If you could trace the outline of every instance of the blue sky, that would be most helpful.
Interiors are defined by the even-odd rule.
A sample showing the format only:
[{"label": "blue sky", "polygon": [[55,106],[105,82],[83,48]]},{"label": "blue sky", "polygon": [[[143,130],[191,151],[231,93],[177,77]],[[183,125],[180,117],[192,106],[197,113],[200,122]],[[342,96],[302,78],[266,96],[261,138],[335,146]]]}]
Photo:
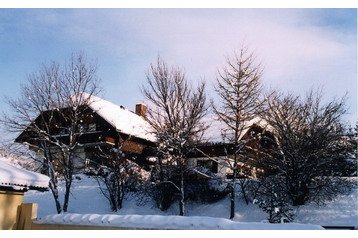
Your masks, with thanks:
[{"label": "blue sky", "polygon": [[230,55],[244,43],[254,50],[264,67],[263,82],[267,88],[278,88],[285,92],[305,93],[309,88],[322,86],[326,94],[326,99],[343,96],[347,91],[349,99],[346,104],[350,107],[346,120],[353,123],[357,117],[357,16],[356,9],[0,9],[0,109],[9,110],[3,102],[4,96],[18,97],[20,84],[25,83],[27,74],[38,70],[41,64],[53,61],[63,62],[68,59],[72,52],[84,51],[90,59],[97,59],[99,67],[98,74],[102,80],[104,91],[104,98],[133,110],[135,103],[144,101],[139,88],[145,80],[145,74],[151,62],[155,61],[158,55],[170,64],[182,67],[191,81],[195,82],[201,79],[208,81],[209,96],[213,95],[212,86],[218,68],[224,65],[226,56]]}]

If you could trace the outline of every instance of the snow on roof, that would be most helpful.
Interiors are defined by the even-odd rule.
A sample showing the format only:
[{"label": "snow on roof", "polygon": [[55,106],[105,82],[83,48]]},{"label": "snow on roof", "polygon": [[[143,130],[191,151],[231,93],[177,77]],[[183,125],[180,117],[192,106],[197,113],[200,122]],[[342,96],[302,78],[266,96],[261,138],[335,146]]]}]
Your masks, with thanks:
[{"label": "snow on roof", "polygon": [[81,225],[117,227],[132,229],[157,229],[162,230],[166,229],[183,230],[319,230],[324,229],[320,226],[316,225],[290,223],[275,224],[255,222],[238,222],[227,219],[201,216],[194,216],[190,217],[180,216],[143,215],[115,215],[109,214],[105,215],[93,214],[74,214],[69,213],[65,214],[49,215],[41,219],[36,221],[36,223],[43,224],[60,224]]},{"label": "snow on roof", "polygon": [[253,125],[256,125],[268,131],[273,131],[272,127],[268,124],[268,122],[260,117],[256,117],[251,120],[244,123],[244,128],[241,133],[239,137],[239,140],[243,139],[242,138],[248,131]]},{"label": "snow on roof", "polygon": [[[209,122],[210,126],[207,131],[207,137],[206,139],[211,142],[218,143],[224,142],[223,141],[222,134],[221,134],[223,129],[226,128],[226,124],[221,121],[216,119],[216,117],[214,117],[209,119]],[[241,132],[239,136],[239,140],[241,140],[244,135],[248,132],[253,125],[257,125],[265,130],[273,133],[274,130],[273,130],[272,126],[269,125],[267,121],[262,118],[258,116],[250,120],[243,123]]]},{"label": "snow on roof", "polygon": [[156,136],[151,132],[151,127],[149,123],[142,117],[127,109],[122,106],[119,106],[103,99],[99,98],[95,96],[91,96],[91,101],[90,99],[89,107],[97,113],[104,119],[114,127],[115,127],[117,131],[143,139],[153,142],[157,141],[156,140]]},{"label": "snow on roof", "polygon": [[8,187],[16,190],[39,189],[39,190],[48,188],[50,178],[44,175],[13,166],[4,161],[4,158],[0,158],[0,187]]}]

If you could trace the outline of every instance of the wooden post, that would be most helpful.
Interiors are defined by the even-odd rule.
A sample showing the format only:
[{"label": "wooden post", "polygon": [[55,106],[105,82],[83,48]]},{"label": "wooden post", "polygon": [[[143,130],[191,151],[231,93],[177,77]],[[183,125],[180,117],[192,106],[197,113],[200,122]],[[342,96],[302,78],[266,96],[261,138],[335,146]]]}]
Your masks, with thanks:
[{"label": "wooden post", "polygon": [[37,218],[37,207],[38,207],[36,203],[28,203],[26,204],[24,203],[19,206],[18,207],[16,224],[14,228],[17,230],[31,230],[32,226],[32,221]]}]

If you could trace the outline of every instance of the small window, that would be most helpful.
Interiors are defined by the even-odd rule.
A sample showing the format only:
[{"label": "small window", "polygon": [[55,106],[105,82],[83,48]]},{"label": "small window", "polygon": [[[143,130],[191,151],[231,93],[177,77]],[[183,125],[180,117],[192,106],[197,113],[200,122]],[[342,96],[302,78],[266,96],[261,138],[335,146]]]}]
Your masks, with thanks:
[{"label": "small window", "polygon": [[85,161],[85,166],[88,167],[89,166],[91,161],[89,160],[91,159],[86,158]]},{"label": "small window", "polygon": [[91,123],[90,125],[89,123],[88,130],[89,132],[93,132],[96,131],[96,124],[95,123]]},{"label": "small window", "polygon": [[79,124],[78,128],[78,132],[83,133],[87,130],[85,129],[87,129],[85,124]]},{"label": "small window", "polygon": [[69,134],[69,128],[61,128],[60,133],[59,131],[59,135],[64,135]]},{"label": "small window", "polygon": [[218,171],[218,163],[214,161],[210,160],[198,160],[197,162],[197,166],[203,167],[208,169],[209,170],[214,173],[217,173]]},{"label": "small window", "polygon": [[256,135],[257,137],[257,135],[256,131],[252,130],[249,132],[249,133],[252,138],[254,138]]},{"label": "small window", "polygon": [[273,141],[272,143],[272,139],[266,136],[263,136],[260,141],[260,144],[262,148],[267,149],[271,149]]}]

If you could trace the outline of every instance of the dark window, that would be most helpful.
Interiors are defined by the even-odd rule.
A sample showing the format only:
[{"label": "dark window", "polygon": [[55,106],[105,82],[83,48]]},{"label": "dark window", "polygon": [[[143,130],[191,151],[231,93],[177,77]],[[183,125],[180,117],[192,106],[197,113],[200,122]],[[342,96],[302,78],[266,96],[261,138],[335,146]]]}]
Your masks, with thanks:
[{"label": "dark window", "polygon": [[96,131],[96,124],[94,123],[92,123],[88,125],[88,130],[89,132],[93,132]]},{"label": "dark window", "polygon": [[79,124],[78,127],[78,132],[82,133],[86,132],[87,128],[87,125],[85,124]]},{"label": "dark window", "polygon": [[69,134],[69,128],[61,128],[59,134],[60,135],[64,135]]},{"label": "dark window", "polygon": [[210,160],[198,160],[197,162],[197,166],[203,167],[209,169],[211,172],[216,173],[218,172],[218,163],[214,161]]},{"label": "dark window", "polygon": [[271,149],[273,144],[273,139],[268,136],[265,136],[265,135],[261,138],[260,143],[261,147],[265,149]]}]

